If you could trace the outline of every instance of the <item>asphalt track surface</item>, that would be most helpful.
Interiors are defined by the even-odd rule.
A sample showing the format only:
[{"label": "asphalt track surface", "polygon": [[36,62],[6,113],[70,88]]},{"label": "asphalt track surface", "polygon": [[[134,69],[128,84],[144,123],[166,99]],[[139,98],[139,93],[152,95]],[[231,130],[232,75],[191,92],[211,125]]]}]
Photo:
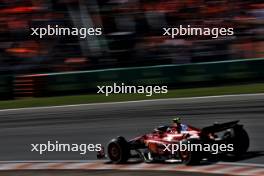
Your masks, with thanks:
[{"label": "asphalt track surface", "polygon": [[5,110],[0,111],[0,160],[4,161],[9,160],[89,160],[96,159],[96,152],[89,152],[85,155],[81,155],[76,152],[51,152],[40,155],[36,152],[31,152],[31,143],[45,143],[49,140],[53,141],[57,140],[61,143],[84,143],[101,144],[106,145],[111,138],[121,135],[129,138],[149,132],[155,127],[164,124],[169,124],[171,119],[176,116],[181,116],[184,123],[192,124],[193,126],[202,127],[213,124],[215,121],[222,122],[233,120],[240,120],[249,134],[251,140],[250,151],[247,156],[238,161],[233,162],[264,164],[264,140],[263,136],[264,132],[264,94],[247,95],[201,98],[171,99],[165,100],[121,103],[112,103],[74,106],[43,108],[34,108],[15,110]]}]

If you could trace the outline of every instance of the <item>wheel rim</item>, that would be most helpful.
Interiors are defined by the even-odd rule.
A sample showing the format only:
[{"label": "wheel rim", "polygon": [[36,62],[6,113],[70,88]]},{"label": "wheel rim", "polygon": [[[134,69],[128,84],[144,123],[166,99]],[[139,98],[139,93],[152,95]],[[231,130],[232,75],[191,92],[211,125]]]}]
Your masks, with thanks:
[{"label": "wheel rim", "polygon": [[109,147],[109,155],[110,159],[114,161],[118,161],[119,160],[121,155],[120,148],[117,144],[111,144]]},{"label": "wheel rim", "polygon": [[180,151],[180,155],[182,160],[185,161],[189,159],[189,151],[185,150],[186,151]]}]

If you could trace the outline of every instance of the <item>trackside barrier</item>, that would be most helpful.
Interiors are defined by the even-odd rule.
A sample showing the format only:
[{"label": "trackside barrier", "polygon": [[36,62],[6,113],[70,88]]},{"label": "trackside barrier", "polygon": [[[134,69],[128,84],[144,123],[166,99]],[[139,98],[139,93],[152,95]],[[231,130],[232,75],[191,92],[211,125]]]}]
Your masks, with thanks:
[{"label": "trackside barrier", "polygon": [[113,85],[114,82],[119,83],[124,83],[127,85],[166,85],[177,88],[180,87],[197,86],[201,86],[222,83],[230,83],[246,81],[252,82],[257,81],[263,81],[264,75],[264,58],[258,59],[235,60],[218,62],[173,65],[153,66],[147,67],[125,68],[113,69],[109,69],[90,71],[69,72],[45,74],[31,75],[26,75],[27,78],[31,77],[34,83],[34,89],[33,96],[47,96],[73,94],[90,93],[95,93],[97,89],[97,86],[104,85]]},{"label": "trackside barrier", "polygon": [[13,79],[12,75],[4,73],[2,75],[0,72],[0,100],[11,99],[13,96]]}]

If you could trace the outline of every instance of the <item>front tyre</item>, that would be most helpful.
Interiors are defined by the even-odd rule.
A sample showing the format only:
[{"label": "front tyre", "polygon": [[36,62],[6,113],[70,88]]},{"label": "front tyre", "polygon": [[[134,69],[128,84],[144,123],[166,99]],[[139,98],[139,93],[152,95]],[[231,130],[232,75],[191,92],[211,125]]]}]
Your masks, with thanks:
[{"label": "front tyre", "polygon": [[[179,149],[178,153],[179,151],[179,156],[182,161],[185,165],[196,165],[200,164],[202,158],[201,153],[200,151],[187,151],[189,150],[181,151]],[[201,143],[199,139],[186,139],[188,140],[184,140],[183,139],[182,144],[188,145],[193,144],[199,144]]]},{"label": "front tyre", "polygon": [[129,160],[130,152],[129,145],[127,141],[126,141],[124,137],[118,137],[114,139],[113,139],[109,142],[107,150],[108,152],[108,156],[112,163],[118,164],[127,162],[128,158]]}]

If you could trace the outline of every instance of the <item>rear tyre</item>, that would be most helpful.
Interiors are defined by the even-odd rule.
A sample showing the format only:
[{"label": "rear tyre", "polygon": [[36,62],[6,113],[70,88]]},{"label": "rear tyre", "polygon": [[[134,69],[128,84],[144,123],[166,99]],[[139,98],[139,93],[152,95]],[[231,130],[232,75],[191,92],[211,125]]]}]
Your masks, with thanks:
[{"label": "rear tyre", "polygon": [[126,161],[129,159],[130,153],[129,145],[127,141],[126,141],[124,137],[118,137],[114,139],[113,139],[109,142],[107,150],[108,152],[108,156],[111,161],[116,164],[128,162]]},{"label": "rear tyre", "polygon": [[236,157],[240,157],[241,156],[247,152],[250,144],[250,142],[248,134],[245,130],[242,125],[236,125],[235,127],[229,130],[224,134],[224,135],[225,140],[226,138],[227,144],[233,144],[233,151],[228,154],[230,154]]},{"label": "rear tyre", "polygon": [[[200,164],[201,158],[202,160],[201,152],[197,151],[191,151],[185,150],[187,151],[180,151],[179,149],[178,153],[179,151],[179,156],[182,161],[185,165],[196,165]],[[182,144],[187,144],[185,145],[192,144],[199,144],[201,143],[199,139],[188,139],[183,141],[182,140]]]}]

